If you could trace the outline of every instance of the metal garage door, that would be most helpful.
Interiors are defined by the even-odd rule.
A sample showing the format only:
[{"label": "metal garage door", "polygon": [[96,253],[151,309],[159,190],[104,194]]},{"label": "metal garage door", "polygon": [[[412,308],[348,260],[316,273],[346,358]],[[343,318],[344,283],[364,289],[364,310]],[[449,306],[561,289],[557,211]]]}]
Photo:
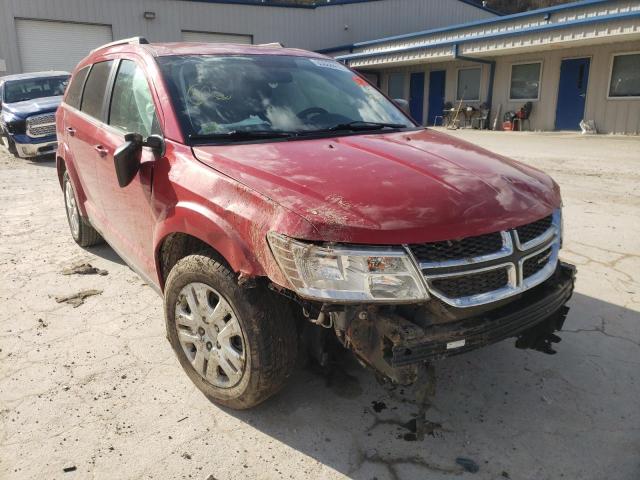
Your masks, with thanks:
[{"label": "metal garage door", "polygon": [[91,49],[112,41],[112,33],[111,26],[51,21],[16,19],[16,27],[20,57],[23,71],[28,72],[47,70],[72,70],[78,62],[88,54]]},{"label": "metal garage door", "polygon": [[252,35],[216,33],[191,31],[183,31],[182,34],[183,40],[189,42],[221,43],[229,43],[252,44]]}]

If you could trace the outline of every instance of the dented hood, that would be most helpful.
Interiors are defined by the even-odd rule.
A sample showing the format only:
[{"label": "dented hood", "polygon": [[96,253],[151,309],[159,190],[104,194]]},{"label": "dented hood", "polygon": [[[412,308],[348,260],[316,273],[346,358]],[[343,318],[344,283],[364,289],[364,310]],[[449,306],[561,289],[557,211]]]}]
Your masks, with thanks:
[{"label": "dented hood", "polygon": [[268,197],[275,202],[307,219],[316,228],[318,240],[376,244],[396,244],[446,240],[482,234],[513,227],[536,220],[548,214],[561,203],[558,187],[546,174],[447,135],[429,130],[410,132],[384,133],[345,136],[332,138],[237,145],[193,147],[197,159]]}]

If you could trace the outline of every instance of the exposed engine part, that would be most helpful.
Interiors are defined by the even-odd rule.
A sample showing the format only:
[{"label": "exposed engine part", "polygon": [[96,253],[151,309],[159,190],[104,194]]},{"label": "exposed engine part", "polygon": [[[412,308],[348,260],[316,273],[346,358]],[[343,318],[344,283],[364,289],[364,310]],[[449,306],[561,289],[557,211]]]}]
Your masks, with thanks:
[{"label": "exposed engine part", "polygon": [[417,342],[424,338],[424,331],[417,325],[395,314],[381,314],[377,312],[364,312],[360,311],[354,316],[347,330],[346,335],[348,344],[359,358],[375,370],[381,373],[394,383],[402,385],[409,385],[415,382],[418,372],[418,363],[400,367],[393,367],[389,360],[393,348]]}]

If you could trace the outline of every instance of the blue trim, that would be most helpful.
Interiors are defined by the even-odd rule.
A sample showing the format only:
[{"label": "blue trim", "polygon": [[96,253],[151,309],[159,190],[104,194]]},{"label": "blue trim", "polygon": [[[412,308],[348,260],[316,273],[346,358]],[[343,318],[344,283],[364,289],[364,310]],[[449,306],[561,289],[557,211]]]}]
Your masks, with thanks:
[{"label": "blue trim", "polygon": [[436,33],[446,32],[488,24],[505,22],[510,20],[535,16],[542,14],[555,12],[610,2],[610,0],[583,0],[576,2],[570,3],[508,15],[500,16],[499,18],[478,20],[466,23],[433,29],[415,32],[355,43],[353,45],[355,48],[398,40],[418,37]]},{"label": "blue trim", "polygon": [[351,52],[353,52],[353,48],[354,48],[352,44],[348,44],[344,45],[341,45],[333,47],[326,48],[315,50],[315,52],[323,54],[330,53],[347,50]]},{"label": "blue trim", "polygon": [[[184,1],[190,1],[208,3],[233,4],[272,7],[282,7],[308,9],[313,9],[332,6],[372,2],[381,0],[318,0],[310,4],[299,4],[291,3],[286,0],[181,0]],[[485,7],[473,0],[456,0],[484,11],[497,15],[502,15],[502,13],[488,7]]]},{"label": "blue trim", "polygon": [[492,8],[483,6],[480,2],[480,4],[473,0],[457,0],[459,1],[475,7],[485,11],[499,16],[503,16],[504,14],[503,13],[493,9]]},{"label": "blue trim", "polygon": [[291,3],[286,0],[181,0],[184,1],[199,2],[204,3],[227,4],[254,6],[289,8],[306,9],[315,9],[317,8],[351,4],[364,3],[378,1],[384,1],[382,0],[333,0],[329,3],[319,1],[311,4],[297,4]]},{"label": "blue trim", "polygon": [[[408,47],[404,47],[377,52],[356,53],[335,57],[340,60],[347,60],[359,58],[366,58],[383,56],[390,54],[456,45],[479,41],[515,36],[519,36],[541,31],[545,31],[569,28],[582,25],[586,25],[605,22],[615,20],[640,17],[640,10],[630,13],[614,14],[605,16],[601,16],[554,24],[526,28],[516,31],[511,31],[501,32],[489,35],[478,35],[461,39],[436,42],[426,45]],[[604,0],[590,0],[601,2]]]}]

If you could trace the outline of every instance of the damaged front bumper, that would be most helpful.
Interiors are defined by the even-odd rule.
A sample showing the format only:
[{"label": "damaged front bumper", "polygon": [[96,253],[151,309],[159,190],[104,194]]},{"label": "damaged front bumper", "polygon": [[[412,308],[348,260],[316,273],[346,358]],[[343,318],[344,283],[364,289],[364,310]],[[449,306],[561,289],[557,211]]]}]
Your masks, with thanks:
[{"label": "damaged front bumper", "polygon": [[372,308],[355,312],[350,321],[345,322],[344,345],[352,349],[359,359],[374,369],[386,379],[398,384],[407,385],[415,382],[419,364],[462,353],[513,337],[517,338],[516,344],[517,348],[530,348],[547,353],[554,353],[550,345],[560,340],[554,333],[562,328],[568,309],[565,305],[572,295],[575,281],[575,266],[560,262],[554,274],[543,283],[523,293],[514,299],[495,308],[456,318],[456,309],[442,305],[442,311],[447,314],[436,319],[432,312],[412,312]]}]

